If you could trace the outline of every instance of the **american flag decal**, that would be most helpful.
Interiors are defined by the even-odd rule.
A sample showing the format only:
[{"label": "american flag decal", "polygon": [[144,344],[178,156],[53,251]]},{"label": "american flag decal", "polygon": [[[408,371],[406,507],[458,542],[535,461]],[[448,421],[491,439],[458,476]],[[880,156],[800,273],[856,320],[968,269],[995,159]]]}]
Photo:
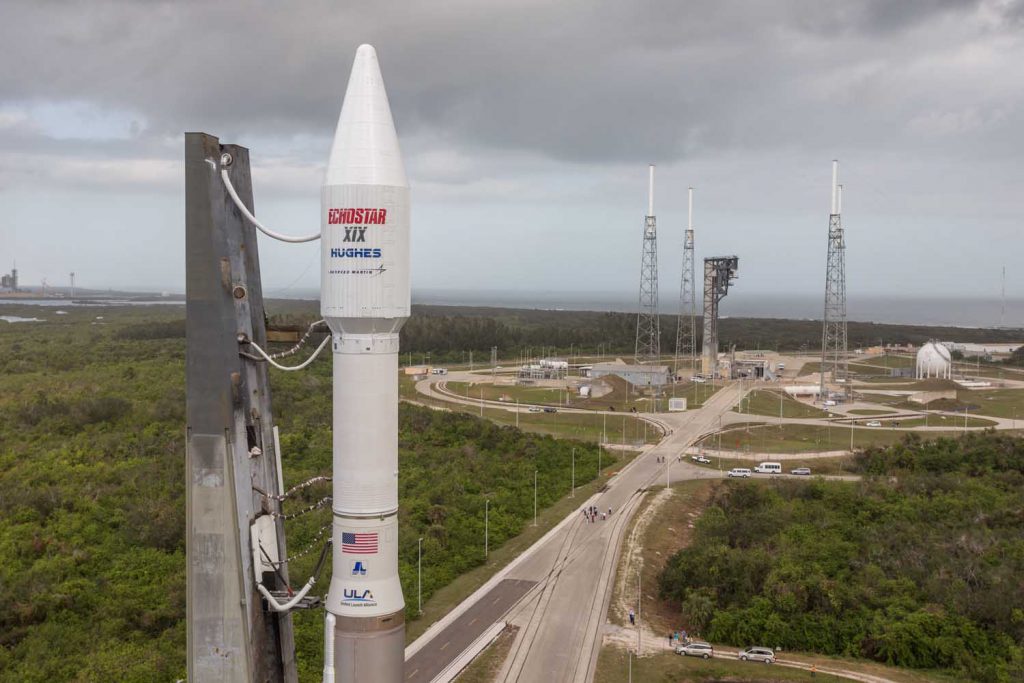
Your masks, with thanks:
[{"label": "american flag decal", "polygon": [[366,533],[356,533],[342,532],[342,550],[344,553],[357,554],[376,554],[378,551],[378,532]]}]

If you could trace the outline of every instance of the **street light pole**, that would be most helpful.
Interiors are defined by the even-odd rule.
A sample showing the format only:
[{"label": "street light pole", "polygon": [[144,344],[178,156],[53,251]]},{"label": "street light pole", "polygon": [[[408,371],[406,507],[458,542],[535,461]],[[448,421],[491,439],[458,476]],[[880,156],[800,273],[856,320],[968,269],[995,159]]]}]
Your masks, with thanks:
[{"label": "street light pole", "polygon": [[641,626],[642,589],[641,587],[642,583],[642,572],[638,568],[638,595],[636,616],[637,628],[637,653],[639,657],[641,650],[641,635],[642,631]]},{"label": "street light pole", "polygon": [[537,496],[538,487],[537,489],[538,475],[537,471],[535,468],[534,485],[534,522],[533,526],[536,527],[537,526],[538,506],[538,494]]},{"label": "street light pole", "polygon": [[487,558],[489,550],[489,499],[485,501],[485,559]]},{"label": "street light pole", "polygon": [[422,607],[422,542],[423,538],[421,536],[418,540],[418,611],[421,616],[423,612]]},{"label": "street light pole", "polygon": [[575,447],[573,447],[572,452],[572,457],[571,480],[571,497],[575,498],[574,497],[575,491]]}]

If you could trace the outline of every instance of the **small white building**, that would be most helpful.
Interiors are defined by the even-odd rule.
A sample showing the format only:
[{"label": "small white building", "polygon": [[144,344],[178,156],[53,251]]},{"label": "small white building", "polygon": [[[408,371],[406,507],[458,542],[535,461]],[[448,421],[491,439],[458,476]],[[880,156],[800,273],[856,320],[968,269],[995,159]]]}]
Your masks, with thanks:
[{"label": "small white building", "polygon": [[934,378],[950,379],[952,375],[952,362],[950,350],[945,346],[937,342],[931,341],[926,343],[918,350],[916,358],[916,375],[917,379]]}]

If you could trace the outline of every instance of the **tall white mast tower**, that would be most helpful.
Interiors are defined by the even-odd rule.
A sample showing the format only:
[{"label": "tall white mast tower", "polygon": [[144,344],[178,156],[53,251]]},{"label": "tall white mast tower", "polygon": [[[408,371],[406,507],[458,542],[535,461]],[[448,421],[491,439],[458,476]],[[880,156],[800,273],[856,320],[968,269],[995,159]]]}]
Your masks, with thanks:
[{"label": "tall white mast tower", "polygon": [[695,316],[696,310],[695,283],[693,209],[693,189],[691,186],[688,190],[688,226],[685,233],[680,291],[680,297],[675,352],[675,373],[678,378],[681,358],[689,358],[691,373],[696,371],[696,334]]},{"label": "tall white mast tower", "polygon": [[658,310],[657,238],[656,229],[656,219],[654,213],[654,164],[649,166],[649,181],[648,210],[644,221],[643,244],[635,352],[635,358],[637,363],[649,360],[656,360],[660,355],[660,324]]},{"label": "tall white mast tower", "polygon": [[852,393],[848,373],[847,318],[845,266],[845,239],[841,219],[842,186],[838,182],[838,160],[833,160],[831,210],[829,220],[823,326],[822,358],[820,369],[820,393],[822,400],[827,399],[827,377],[830,372],[833,382],[843,382],[847,394]]}]

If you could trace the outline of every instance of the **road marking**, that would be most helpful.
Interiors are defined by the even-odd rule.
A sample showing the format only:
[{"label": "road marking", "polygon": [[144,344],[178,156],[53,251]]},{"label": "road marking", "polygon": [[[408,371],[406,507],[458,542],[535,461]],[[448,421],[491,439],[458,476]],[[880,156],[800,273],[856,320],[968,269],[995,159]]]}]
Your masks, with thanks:
[{"label": "road marking", "polygon": [[444,645],[442,645],[439,651],[443,651],[450,643],[450,641],[446,641]]},{"label": "road marking", "polygon": [[478,619],[479,618],[474,617],[469,623],[470,626],[475,623]]},{"label": "road marking", "polygon": [[492,605],[496,605],[501,599],[502,598],[498,597],[492,603]]},{"label": "road marking", "polygon": [[407,680],[412,678],[418,673],[419,669],[415,669],[414,671],[407,676]]}]

